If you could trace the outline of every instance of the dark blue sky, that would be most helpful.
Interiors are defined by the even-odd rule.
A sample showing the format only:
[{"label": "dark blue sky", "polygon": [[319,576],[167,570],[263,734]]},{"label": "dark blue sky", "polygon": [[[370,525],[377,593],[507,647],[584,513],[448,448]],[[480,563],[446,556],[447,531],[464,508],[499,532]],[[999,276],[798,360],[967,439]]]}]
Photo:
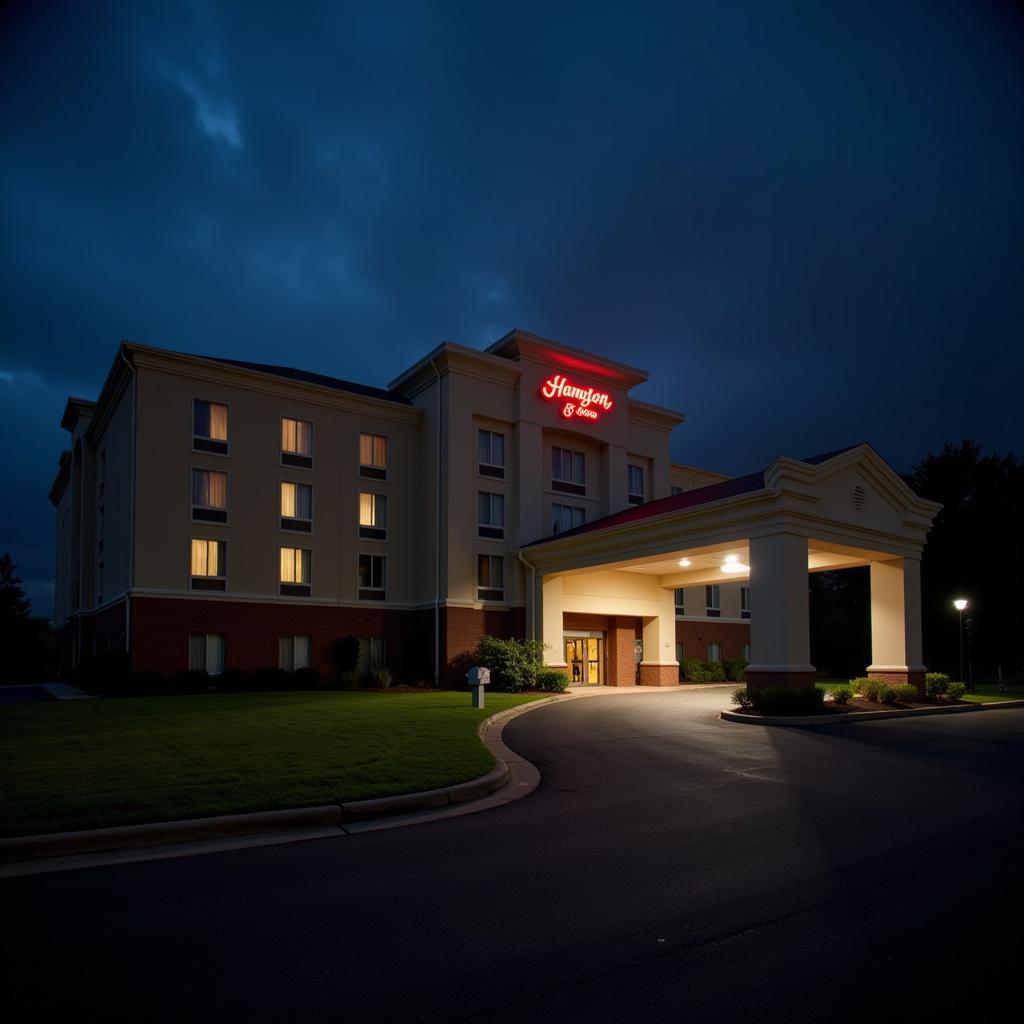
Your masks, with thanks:
[{"label": "dark blue sky", "polygon": [[639,396],[689,413],[674,448],[675,459],[736,474],[761,467],[777,454],[805,455],[868,439],[900,470],[948,440],[975,435],[988,448],[1021,450],[1020,390],[1024,315],[1024,24],[1012,2],[727,3],[360,4],[54,3],[6,4],[0,18],[0,288],[0,401],[8,485],[0,544],[14,553],[40,613],[50,613],[53,517],[45,496],[64,440],[58,421],[68,393],[95,397],[121,337],[176,349],[284,363],[381,385],[443,338],[481,348],[515,325],[652,370]]}]

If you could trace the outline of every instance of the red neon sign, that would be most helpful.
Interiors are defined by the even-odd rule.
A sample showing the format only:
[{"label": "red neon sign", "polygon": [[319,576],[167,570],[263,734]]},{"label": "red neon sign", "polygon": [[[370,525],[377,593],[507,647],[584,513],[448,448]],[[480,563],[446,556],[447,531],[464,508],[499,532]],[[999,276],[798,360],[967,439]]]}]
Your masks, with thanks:
[{"label": "red neon sign", "polygon": [[540,394],[547,400],[557,400],[563,403],[561,411],[562,417],[567,419],[578,418],[597,420],[601,412],[610,411],[615,405],[609,394],[590,387],[582,387],[571,383],[564,375],[555,374],[544,382],[540,389]]}]

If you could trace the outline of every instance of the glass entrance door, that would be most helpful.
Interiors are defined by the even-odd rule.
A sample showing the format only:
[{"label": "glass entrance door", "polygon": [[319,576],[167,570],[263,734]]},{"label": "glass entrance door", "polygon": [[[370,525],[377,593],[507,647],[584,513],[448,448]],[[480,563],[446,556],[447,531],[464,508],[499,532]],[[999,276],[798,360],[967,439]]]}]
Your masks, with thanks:
[{"label": "glass entrance door", "polygon": [[603,681],[604,640],[599,637],[565,637],[565,656],[569,671],[570,683],[576,685],[601,685]]}]

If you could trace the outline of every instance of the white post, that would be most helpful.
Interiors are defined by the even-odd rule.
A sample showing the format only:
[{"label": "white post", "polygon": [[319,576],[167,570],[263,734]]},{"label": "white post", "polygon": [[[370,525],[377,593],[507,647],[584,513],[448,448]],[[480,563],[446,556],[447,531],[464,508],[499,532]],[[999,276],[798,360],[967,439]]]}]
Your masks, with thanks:
[{"label": "white post", "polygon": [[568,666],[564,659],[563,636],[563,593],[562,580],[560,576],[553,577],[543,576],[540,581],[541,601],[541,634],[539,638],[545,645],[542,662],[548,667],[564,669]]},{"label": "white post", "polygon": [[675,655],[675,616],[674,593],[671,589],[659,588],[659,615],[643,618],[643,660],[640,664],[640,685],[674,686],[679,684],[679,667]]},{"label": "white post", "polygon": [[866,670],[869,676],[897,683],[911,682],[923,691],[925,670],[922,648],[920,580],[920,561],[915,559],[896,559],[870,563],[872,662]]}]

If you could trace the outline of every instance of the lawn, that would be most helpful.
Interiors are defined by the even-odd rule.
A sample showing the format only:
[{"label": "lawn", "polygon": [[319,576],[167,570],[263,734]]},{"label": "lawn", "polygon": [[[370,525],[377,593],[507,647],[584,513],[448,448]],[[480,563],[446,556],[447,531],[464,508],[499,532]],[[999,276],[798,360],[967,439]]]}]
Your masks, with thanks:
[{"label": "lawn", "polygon": [[497,712],[542,696],[488,693],[486,710],[473,709],[469,692],[371,693],[322,692],[221,694],[65,701],[0,708],[0,760],[5,774],[0,793],[0,835],[9,836],[332,803],[440,787],[474,778],[493,768],[493,757],[477,737],[478,722]]},{"label": "lawn", "polygon": [[962,700],[973,703],[998,702],[1012,700],[1024,700],[1024,686],[1008,686],[1003,694],[997,691],[995,684],[977,684],[974,691],[964,692]]}]

